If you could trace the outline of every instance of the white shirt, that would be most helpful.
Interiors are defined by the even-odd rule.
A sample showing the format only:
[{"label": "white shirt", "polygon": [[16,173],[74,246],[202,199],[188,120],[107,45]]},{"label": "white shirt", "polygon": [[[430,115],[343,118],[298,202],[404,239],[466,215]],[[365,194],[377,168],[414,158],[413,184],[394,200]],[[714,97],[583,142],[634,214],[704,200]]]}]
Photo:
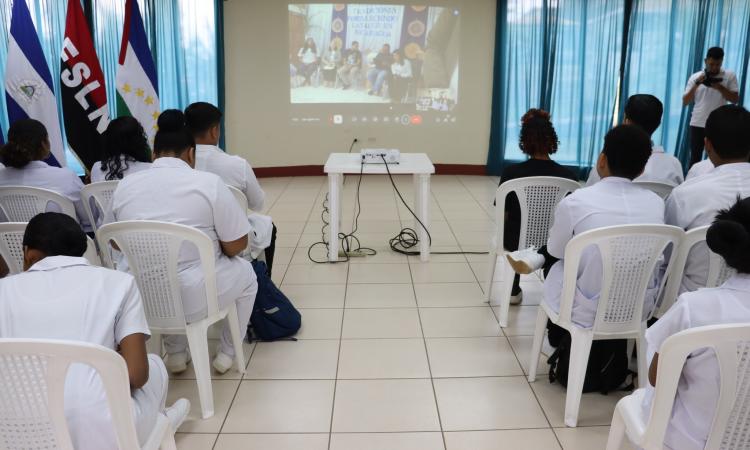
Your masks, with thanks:
[{"label": "white shirt", "polygon": [[[696,91],[694,98],[694,106],[690,122],[690,126],[704,128],[708,117],[714,110],[728,102],[724,97],[719,90],[700,84]],[[721,69],[718,75],[711,76],[714,78],[723,78],[720,84],[730,91],[735,93],[739,91],[737,79],[735,73],[727,70]],[[685,89],[685,95],[692,89],[696,81],[704,72],[702,70],[690,76]]]},{"label": "white shirt", "polygon": [[[23,186],[47,189],[62,195],[73,202],[78,220],[85,231],[92,231],[82,202],[80,192],[84,185],[78,176],[69,169],[50,166],[43,161],[36,160],[31,162],[22,168],[7,167],[0,169],[0,186]],[[52,205],[48,210],[59,212],[59,208]]]},{"label": "white shirt", "polygon": [[[115,350],[125,337],[138,333],[150,335],[138,289],[133,277],[127,274],[91,265],[82,257],[53,256],[45,258],[35,264],[27,272],[0,279],[0,338],[31,338],[71,340],[96,344]],[[94,450],[116,448],[116,442],[105,395],[98,374],[85,366],[73,365],[67,375],[65,393],[65,410],[74,446],[77,450],[88,449]]]},{"label": "white shirt", "polygon": [[391,71],[394,76],[402,78],[412,78],[412,68],[411,63],[408,59],[404,59],[402,64],[393,63],[391,66]]},{"label": "white shirt", "polygon": [[[594,185],[577,190],[562,200],[555,210],[553,224],[550,230],[547,250],[550,255],[560,259],[551,269],[544,283],[544,299],[555,311],[559,311],[563,279],[564,262],[563,258],[566,245],[573,237],[587,231],[608,226],[632,224],[663,224],[664,202],[657,194],[633,184],[629,179],[617,177],[607,177]],[[593,326],[601,289],[602,269],[601,259],[597,248],[587,248],[582,256],[578,270],[577,287],[572,310],[572,320],[576,325],[586,328]],[[654,303],[656,292],[656,279],[647,293],[644,315],[648,314]]]},{"label": "white shirt", "polygon": [[[151,168],[151,162],[143,162],[130,159],[126,161],[126,157],[120,154],[120,158],[122,166],[122,174],[123,178],[128,175],[134,173],[144,170]],[[101,169],[101,161],[96,161],[92,167],[91,172],[91,181],[92,183],[104,181],[108,181],[106,177],[109,170],[103,171]]]},{"label": "white shirt", "polygon": [[689,180],[707,173],[711,172],[715,167],[711,160],[708,158],[695,164],[690,168],[686,177],[686,180]]},{"label": "white shirt", "polygon": [[228,154],[215,145],[196,145],[196,169],[218,175],[227,185],[232,186],[242,191],[245,195],[248,201],[248,208],[254,211],[261,211],[264,205],[265,195],[249,163],[242,157]]},{"label": "white shirt", "polygon": [[[736,202],[738,194],[742,199],[750,196],[750,163],[734,163],[721,165],[708,173],[688,180],[673,190],[666,202],[665,220],[667,224],[678,226],[686,230],[711,224],[719,210],[731,207]],[[680,289],[680,293],[687,291],[694,291],[700,287],[705,286],[709,263],[708,249],[704,243],[697,245],[690,251]]]},{"label": "white shirt", "polygon": [[[237,287],[256,283],[255,275],[249,263],[237,257],[230,258],[222,253],[219,241],[231,242],[249,234],[250,226],[246,216],[225,184],[217,175],[192,169],[188,164],[177,158],[163,157],[155,160],[151,169],[133,174],[122,180],[113,194],[113,206],[104,223],[129,220],[153,220],[169,222],[190,226],[203,232],[212,239],[216,260],[217,284],[220,298],[223,291],[232,291]],[[185,314],[189,322],[205,317],[205,291],[203,285],[204,278],[197,251],[187,245],[180,253],[179,268]]]},{"label": "white shirt", "polygon": [[[665,443],[673,450],[700,450],[704,449],[719,397],[720,377],[719,368],[714,351],[706,348],[694,352],[687,358],[680,377],[671,417],[665,438]],[[730,278],[721,287],[700,290],[693,292],[682,294],[670,310],[645,332],[649,362],[667,338],[681,331],[696,327],[711,325],[750,322],[750,275],[738,274]],[[648,386],[644,400],[643,411],[645,415],[649,415],[654,387]]]},{"label": "white shirt", "polygon": [[317,56],[315,52],[310,48],[305,49],[301,48],[298,53],[298,56],[303,64],[311,64],[317,61]]},{"label": "white shirt", "polygon": [[[676,186],[684,182],[682,165],[677,158],[670,154],[667,154],[662,146],[657,145],[652,147],[652,153],[649,158],[642,174],[633,181],[660,182]],[[587,187],[592,185],[601,179],[595,167],[591,168],[586,184]]]}]

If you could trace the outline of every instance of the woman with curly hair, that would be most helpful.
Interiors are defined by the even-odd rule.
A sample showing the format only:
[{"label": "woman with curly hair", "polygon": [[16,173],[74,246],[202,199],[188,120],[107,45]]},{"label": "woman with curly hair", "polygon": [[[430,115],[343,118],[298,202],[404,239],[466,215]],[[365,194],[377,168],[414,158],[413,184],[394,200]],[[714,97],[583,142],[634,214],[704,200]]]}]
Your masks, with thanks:
[{"label": "woman with curly hair", "polygon": [[[559,142],[548,112],[540,109],[529,109],[521,119],[521,129],[519,139],[519,149],[529,157],[526,161],[508,166],[502,172],[500,184],[514,179],[538,176],[549,176],[565,178],[578,181],[577,176],[569,169],[553,161],[550,156],[557,151]],[[521,221],[521,211],[517,196],[511,192],[506,199],[505,210],[504,245],[506,250],[511,251],[518,250]],[[520,275],[515,275],[511,295],[511,304],[516,305],[520,304],[522,300],[522,291],[520,287]]]},{"label": "woman with curly hair", "polygon": [[144,131],[141,125],[135,118],[127,116],[114,119],[110,123],[103,136],[103,160],[95,163],[91,171],[91,181],[93,182],[121,180],[126,175],[150,168],[151,164],[151,151]]}]

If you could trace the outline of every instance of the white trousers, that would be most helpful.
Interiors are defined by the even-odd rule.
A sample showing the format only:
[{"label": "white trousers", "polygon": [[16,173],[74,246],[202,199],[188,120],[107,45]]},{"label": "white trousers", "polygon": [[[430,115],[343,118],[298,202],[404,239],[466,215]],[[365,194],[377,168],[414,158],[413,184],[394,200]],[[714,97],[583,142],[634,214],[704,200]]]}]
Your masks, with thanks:
[{"label": "white trousers", "polygon": [[165,409],[169,378],[163,360],[158,355],[152,354],[148,354],[149,374],[149,378],[145,385],[138,389],[131,392],[133,401],[134,409],[135,423],[139,441],[141,445],[145,444],[153,428],[157,418]]}]

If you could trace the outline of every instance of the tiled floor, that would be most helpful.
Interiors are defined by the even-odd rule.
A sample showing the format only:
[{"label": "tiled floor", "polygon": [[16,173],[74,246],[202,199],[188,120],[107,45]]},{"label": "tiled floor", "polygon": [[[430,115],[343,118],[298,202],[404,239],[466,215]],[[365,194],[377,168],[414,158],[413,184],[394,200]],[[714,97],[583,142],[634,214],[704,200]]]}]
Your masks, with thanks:
[{"label": "tiled floor", "polygon": [[[338,450],[598,450],[604,448],[612,412],[619,395],[584,394],[578,429],[563,427],[564,389],[547,383],[545,362],[539,364],[540,378],[529,384],[525,376],[541,283],[533,277],[523,278],[524,306],[511,307],[509,327],[500,329],[493,309],[484,302],[481,281],[487,278],[486,255],[432,255],[429,263],[388,251],[386,242],[403,226],[414,226],[408,211],[399,201],[386,177],[365,176],[362,185],[358,236],[364,245],[378,250],[378,255],[339,264],[313,264],[308,258],[308,245],[320,240],[321,204],[328,188],[324,177],[261,179],[267,194],[267,210],[279,228],[273,279],[301,310],[304,322],[296,342],[246,344],[247,372],[244,377],[234,370],[213,380],[216,415],[207,421],[198,420],[200,408],[192,369],[170,383],[170,402],[183,395],[193,402],[193,410],[177,436],[179,449]],[[432,177],[431,226],[434,251],[485,251],[492,226],[489,210],[498,179],[488,177],[440,176]],[[348,231],[353,223],[356,176],[346,181],[343,228]],[[405,198],[411,199],[412,182],[406,177],[396,178]],[[311,253],[314,258],[324,259],[324,249],[316,246]]]}]

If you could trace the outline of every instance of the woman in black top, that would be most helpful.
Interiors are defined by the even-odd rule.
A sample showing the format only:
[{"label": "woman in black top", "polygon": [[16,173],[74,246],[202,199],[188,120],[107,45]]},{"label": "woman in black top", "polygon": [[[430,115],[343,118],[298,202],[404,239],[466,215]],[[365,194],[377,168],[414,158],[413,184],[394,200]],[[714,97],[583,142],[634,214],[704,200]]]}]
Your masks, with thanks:
[{"label": "woman in black top", "polygon": [[[557,151],[559,143],[555,130],[550,120],[550,114],[546,111],[539,109],[531,109],[523,115],[518,147],[530,158],[524,162],[507,166],[501,175],[500,184],[513,179],[536,176],[549,176],[565,178],[578,181],[577,176],[569,169],[551,160],[549,156]],[[509,251],[518,250],[521,216],[520,206],[516,195],[512,192],[506,199],[505,207],[504,248]],[[520,276],[516,274],[514,278],[511,294],[511,304],[520,304],[522,300],[522,292],[520,286]]]}]

